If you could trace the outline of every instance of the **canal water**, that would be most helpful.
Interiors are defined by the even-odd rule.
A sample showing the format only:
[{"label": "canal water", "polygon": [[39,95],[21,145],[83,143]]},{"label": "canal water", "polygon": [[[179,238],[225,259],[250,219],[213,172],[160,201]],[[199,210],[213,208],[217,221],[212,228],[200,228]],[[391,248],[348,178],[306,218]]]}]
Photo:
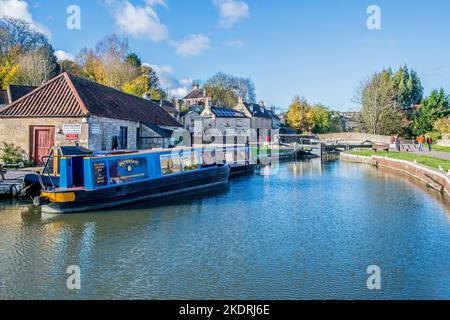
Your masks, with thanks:
[{"label": "canal water", "polygon": [[[450,298],[450,203],[445,197],[402,175],[385,170],[363,165],[312,160],[308,161],[282,163],[276,175],[264,175],[265,171],[231,181],[228,188],[216,192],[136,205],[108,211],[62,216],[43,216],[26,202],[0,202],[0,299],[103,299],[107,298],[184,299],[329,299]],[[66,285],[67,268],[72,265],[80,266],[81,290],[69,290]],[[377,265],[381,271],[381,290],[370,291],[367,286],[367,267]]]}]

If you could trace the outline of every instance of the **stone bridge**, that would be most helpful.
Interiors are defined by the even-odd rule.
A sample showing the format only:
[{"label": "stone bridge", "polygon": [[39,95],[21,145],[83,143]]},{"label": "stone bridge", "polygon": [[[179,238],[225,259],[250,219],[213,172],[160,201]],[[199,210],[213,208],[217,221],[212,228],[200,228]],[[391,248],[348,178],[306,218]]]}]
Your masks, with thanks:
[{"label": "stone bridge", "polygon": [[342,133],[320,134],[315,136],[299,135],[280,135],[281,141],[285,143],[302,143],[306,140],[320,140],[320,142],[335,144],[333,143],[346,144],[348,143],[353,144],[362,144],[365,142],[371,142],[377,144],[390,144],[391,140],[390,136],[375,135],[371,134],[354,132],[346,132]]}]

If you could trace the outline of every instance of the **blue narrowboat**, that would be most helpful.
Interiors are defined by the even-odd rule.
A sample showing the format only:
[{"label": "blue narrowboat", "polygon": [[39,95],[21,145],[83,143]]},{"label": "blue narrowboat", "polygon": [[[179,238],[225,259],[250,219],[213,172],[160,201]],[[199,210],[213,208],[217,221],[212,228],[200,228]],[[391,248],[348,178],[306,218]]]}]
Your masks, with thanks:
[{"label": "blue narrowboat", "polygon": [[42,205],[42,213],[71,213],[98,210],[168,196],[205,189],[213,189],[227,184],[231,168],[225,163],[215,160],[215,150],[189,148],[164,149],[130,152],[94,153],[86,149],[78,148],[65,153],[62,148],[57,148],[49,158],[42,174],[26,176],[26,180],[29,185],[41,185],[40,195],[34,199],[35,205]]}]

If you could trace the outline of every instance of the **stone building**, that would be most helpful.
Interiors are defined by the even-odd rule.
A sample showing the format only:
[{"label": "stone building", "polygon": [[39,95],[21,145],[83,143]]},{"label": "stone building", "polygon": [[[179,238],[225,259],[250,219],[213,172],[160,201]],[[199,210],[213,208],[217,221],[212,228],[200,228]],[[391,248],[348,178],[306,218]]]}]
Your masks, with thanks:
[{"label": "stone building", "polygon": [[247,137],[249,131],[251,123],[251,119],[249,118],[243,113],[239,111],[232,109],[213,107],[206,106],[204,110],[201,115],[203,123],[203,136],[206,137],[210,136],[212,129],[218,130],[222,135],[227,135],[227,131],[232,132],[237,136]]},{"label": "stone building", "polygon": [[260,102],[259,104],[251,103],[244,102],[243,99],[240,99],[238,104],[233,108],[242,113],[247,117],[251,119],[250,123],[251,129],[254,129],[258,141],[264,140],[266,137],[271,135],[273,127],[272,118],[272,114],[265,108],[264,102]]},{"label": "stone building", "polygon": [[200,115],[200,114],[195,111],[190,111],[185,114],[183,114],[181,118],[181,122],[183,125],[184,129],[188,131],[189,133],[194,134],[194,129],[196,121],[197,122],[201,122],[204,120],[203,119]]},{"label": "stone building", "polygon": [[5,142],[12,143],[21,148],[24,160],[28,160],[37,164],[42,164],[42,157],[47,156],[52,146],[60,146],[79,145],[95,151],[127,150],[144,149],[151,147],[167,147],[170,140],[154,130],[155,126],[167,130],[177,130],[182,126],[158,105],[153,102],[77,77],[63,73],[9,105],[0,110],[0,143]]},{"label": "stone building", "polygon": [[194,85],[193,87],[193,91],[188,94],[187,96],[182,99],[183,105],[184,107],[188,107],[199,105],[197,106],[202,106],[211,105],[211,98],[207,96],[207,93],[205,89],[199,87],[199,85]]}]

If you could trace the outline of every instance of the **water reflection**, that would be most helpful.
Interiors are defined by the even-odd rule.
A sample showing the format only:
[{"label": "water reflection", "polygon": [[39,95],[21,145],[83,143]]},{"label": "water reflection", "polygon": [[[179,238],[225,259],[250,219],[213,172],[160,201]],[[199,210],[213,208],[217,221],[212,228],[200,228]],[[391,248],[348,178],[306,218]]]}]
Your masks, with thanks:
[{"label": "water reflection", "polygon": [[[401,174],[368,166],[310,160],[309,161],[281,163],[278,175],[266,176],[259,170],[255,175],[232,180],[228,188],[184,197],[143,203],[101,212],[70,215],[42,215],[26,202],[0,202],[0,298],[76,298],[227,299],[373,298],[448,298],[450,286],[448,271],[450,267],[450,201],[442,195]],[[367,265],[378,264],[383,270],[383,291],[371,293],[365,286]],[[65,287],[68,265],[79,265],[82,271],[82,291],[70,291]]]}]

